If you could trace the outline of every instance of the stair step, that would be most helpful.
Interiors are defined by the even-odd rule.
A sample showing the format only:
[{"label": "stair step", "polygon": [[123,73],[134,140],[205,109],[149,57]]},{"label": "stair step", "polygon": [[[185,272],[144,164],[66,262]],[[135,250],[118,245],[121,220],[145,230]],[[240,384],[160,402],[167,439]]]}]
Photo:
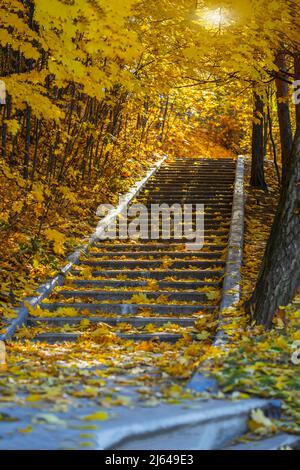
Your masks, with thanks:
[{"label": "stair step", "polygon": [[128,304],[126,303],[116,304],[101,302],[101,303],[67,302],[69,303],[61,302],[50,302],[40,304],[41,309],[53,312],[61,308],[71,308],[77,310],[78,312],[87,311],[93,314],[105,313],[130,315],[131,314],[137,314],[142,312],[140,311],[145,311],[158,314],[167,315],[185,314],[186,315],[205,312],[214,312],[217,307],[205,304],[187,305],[169,304],[171,305],[148,303],[150,304]]},{"label": "stair step", "polygon": [[[130,240],[127,244],[122,243],[112,244],[107,242],[101,243],[98,242],[93,245],[96,249],[107,250],[106,252],[132,252],[136,252],[141,253],[145,252],[160,253],[171,253],[175,252],[182,253],[192,253],[189,251],[176,251],[180,248],[184,247],[186,250],[185,245],[181,244],[163,243],[152,243],[144,244],[134,243]],[[209,244],[204,244],[205,248],[211,251],[217,251],[222,252],[226,248],[226,244],[220,245],[222,244],[217,245]],[[105,251],[102,252],[105,253]]]},{"label": "stair step", "polygon": [[132,317],[114,318],[97,316],[93,317],[46,317],[40,318],[30,317],[28,321],[28,326],[38,326],[39,324],[43,324],[59,326],[72,325],[79,325],[81,321],[85,318],[89,320],[91,324],[104,323],[110,326],[117,326],[124,323],[129,324],[133,327],[142,327],[151,324],[159,327],[164,325],[170,323],[185,327],[190,327],[194,325],[197,320],[196,318],[161,317]]},{"label": "stair step", "polygon": [[[118,333],[117,337],[123,340],[132,341],[149,341],[156,340],[171,343],[175,343],[182,338],[182,334],[166,333],[157,333],[153,334],[149,333],[131,334],[122,334]],[[30,341],[35,342],[45,342],[51,344],[76,341],[81,337],[81,333],[43,333],[39,334]]]},{"label": "stair step", "polygon": [[222,190],[218,188],[208,191],[204,189],[201,191],[200,189],[196,190],[186,189],[187,190],[178,188],[178,190],[173,188],[165,189],[150,189],[145,188],[140,194],[139,197],[143,196],[144,197],[151,196],[151,197],[155,196],[159,196],[167,198],[176,197],[182,198],[188,196],[200,198],[203,197],[218,197],[222,198],[226,197],[228,198],[232,198],[232,190]]},{"label": "stair step", "polygon": [[[231,215],[231,211],[228,211],[227,214],[221,213],[214,213],[216,212],[208,213],[202,213],[193,211],[190,215],[191,216],[193,221],[196,216],[196,215],[200,215],[204,216],[204,219],[208,221],[214,221],[217,219],[223,220],[230,219]],[[151,213],[150,213],[145,216],[142,213],[139,217],[140,220],[145,221],[151,221]],[[175,216],[171,212],[170,215],[171,220],[174,220]],[[127,216],[128,220],[136,218],[135,214],[134,216],[128,217]],[[152,222],[156,222],[155,218]]]},{"label": "stair step", "polygon": [[130,301],[133,296],[140,295],[145,295],[149,300],[153,300],[158,298],[162,296],[166,297],[169,301],[173,301],[177,300],[182,301],[197,302],[203,302],[209,299],[206,294],[207,293],[194,291],[195,292],[178,292],[162,291],[158,292],[144,291],[102,291],[86,289],[87,290],[61,290],[55,294],[66,298],[88,298],[102,300],[125,300]]},{"label": "stair step", "polygon": [[[122,281],[118,280],[85,280],[77,279],[72,281],[72,283],[79,287],[84,287],[113,288],[120,288],[125,287],[129,288],[142,287],[148,287],[148,281],[142,281],[126,280]],[[219,288],[221,284],[221,281],[217,282],[201,281],[158,281],[158,285],[160,289],[167,288],[171,288],[175,290],[181,289],[192,290],[198,289],[198,288],[210,286],[215,288]]]},{"label": "stair step", "polygon": [[[107,270],[103,271],[99,270],[93,270],[92,273],[93,277],[102,277],[106,278],[113,279],[119,276],[124,276],[130,279],[138,279],[142,278],[149,279],[163,279],[172,277],[172,278],[180,280],[185,279],[210,279],[213,277],[221,278],[225,272],[222,270],[217,270],[209,269],[204,271],[190,270],[167,270],[161,270],[143,271],[145,270],[136,271],[128,270],[130,271],[122,270]],[[73,270],[72,273],[75,274],[80,274],[81,271]]]},{"label": "stair step", "polygon": [[[205,210],[218,211],[223,210],[221,209],[231,210],[232,206],[232,203],[226,202],[228,203],[222,202],[223,203],[214,202],[213,200],[207,201],[205,201],[198,199],[195,201],[185,201],[185,203],[191,203],[195,204],[196,203],[205,205]],[[142,203],[148,211],[151,211],[153,203],[154,204],[161,204],[161,201],[157,201],[148,199],[145,203],[145,201],[136,201],[136,203]],[[167,204],[168,203],[172,203],[177,202],[181,205],[182,201],[167,201]]]},{"label": "stair step", "polygon": [[211,253],[202,251],[200,252],[187,252],[153,251],[141,251],[137,252],[125,251],[112,251],[98,252],[91,250],[89,253],[90,256],[94,258],[99,258],[108,257],[112,258],[125,257],[135,259],[139,259],[152,257],[161,259],[162,257],[166,257],[170,259],[185,259],[198,257],[199,258],[213,259],[218,259],[223,257],[223,253],[216,251]]},{"label": "stair step", "polygon": [[[79,264],[93,267],[102,268],[113,268],[117,270],[119,269],[132,268],[146,268],[150,269],[161,268],[164,262],[163,260],[159,261],[155,260],[123,260],[119,261],[113,260],[98,261],[86,260],[81,260]],[[185,268],[189,267],[207,269],[205,268],[223,267],[225,263],[222,261],[214,260],[210,261],[190,260],[182,260],[178,261],[172,261],[169,267],[176,269]]]},{"label": "stair step", "polygon": [[192,196],[186,195],[176,196],[167,195],[169,196],[159,195],[148,195],[150,196],[140,197],[134,201],[137,204],[141,203],[143,204],[147,202],[147,204],[158,204],[169,203],[167,204],[180,203],[178,204],[185,203],[203,204],[209,206],[214,205],[219,207],[219,204],[223,203],[223,206],[226,202],[228,206],[232,201],[232,196],[213,196],[215,195],[210,196],[208,195]]},{"label": "stair step", "polygon": [[109,424],[98,429],[97,437],[104,450],[125,451],[152,450],[157,451],[164,450],[166,454],[171,450],[175,451],[198,450],[213,450],[224,448],[228,443],[242,435],[247,429],[247,424],[251,411],[255,409],[265,410],[268,406],[272,406],[272,400],[252,399],[235,401],[215,399],[202,400],[194,400],[187,405],[187,403],[177,404],[160,404],[153,408],[142,407],[142,405],[120,411],[119,421],[111,420]]},{"label": "stair step", "polygon": [[[205,221],[204,218],[203,223],[204,230],[199,230],[201,229],[194,224],[196,223],[183,225],[179,223],[175,222],[171,220],[171,223],[163,224],[151,224],[150,222],[144,221],[144,227],[145,233],[149,233],[149,238],[152,232],[152,239],[154,239],[154,236],[161,235],[165,233],[169,233],[174,236],[174,228],[176,227],[177,232],[175,232],[176,236],[178,232],[178,236],[179,234],[182,239],[184,237],[192,231],[193,235],[197,229],[197,234],[205,236],[205,232],[206,233],[211,230],[224,230],[229,232],[230,220],[226,221],[226,220]],[[118,232],[120,224],[117,220],[115,226]],[[128,224],[132,223],[128,219]],[[143,223],[141,220],[137,223]],[[140,230],[138,227],[138,233]],[[113,230],[111,233],[114,234]],[[109,233],[109,230],[106,232]]]}]

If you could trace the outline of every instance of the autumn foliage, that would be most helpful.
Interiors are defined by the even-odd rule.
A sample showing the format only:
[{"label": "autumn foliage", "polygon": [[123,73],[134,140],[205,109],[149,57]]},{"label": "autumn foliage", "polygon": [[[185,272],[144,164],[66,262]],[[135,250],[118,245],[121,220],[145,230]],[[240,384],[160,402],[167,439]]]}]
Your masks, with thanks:
[{"label": "autumn foliage", "polygon": [[1,0],[0,53],[0,77],[6,88],[6,104],[0,107],[1,143],[0,178],[0,199],[1,275],[4,299],[13,301],[29,275],[31,280],[39,279],[58,266],[57,257],[62,257],[77,244],[95,222],[95,209],[101,201],[114,201],[155,158],[154,153],[167,152],[171,155],[227,156],[232,152],[247,152],[250,148],[253,87],[268,106],[272,125],[266,115],[254,115],[254,120],[263,121],[265,130],[264,153],[280,162],[280,140],[276,111],[275,80],[279,70],[276,61],[278,50],[285,50],[288,71],[298,47],[297,2],[280,0],[266,1],[207,1],[177,0],[173,1],[103,0],[45,1]]}]

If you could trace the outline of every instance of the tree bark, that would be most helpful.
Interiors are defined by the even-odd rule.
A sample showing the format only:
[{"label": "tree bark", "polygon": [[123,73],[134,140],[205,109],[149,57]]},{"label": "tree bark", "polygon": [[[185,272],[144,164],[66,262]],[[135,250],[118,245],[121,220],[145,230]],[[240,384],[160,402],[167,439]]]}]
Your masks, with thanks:
[{"label": "tree bark", "polygon": [[273,317],[279,307],[288,305],[294,297],[297,290],[300,285],[300,111],[299,113],[300,104],[298,104],[297,121],[297,127],[291,153],[287,163],[286,176],[282,186],[279,203],[264,256],[261,269],[256,286],[248,305],[257,323],[262,324],[267,328],[271,327]]},{"label": "tree bark", "polygon": [[[295,76],[295,80],[300,80],[300,52],[299,52],[294,55],[294,60]],[[296,104],[296,120],[299,124],[300,121],[300,103]]]},{"label": "tree bark", "polygon": [[288,85],[287,81],[285,81],[287,77],[285,73],[286,71],[286,67],[285,56],[284,52],[280,52],[277,57],[276,64],[280,70],[276,79],[276,87],[277,107],[278,117],[280,132],[281,152],[282,170],[282,177],[284,181],[286,174],[287,163],[290,156],[293,142],[293,139],[289,106],[289,92]]},{"label": "tree bark", "polygon": [[[267,188],[264,175],[264,122],[263,124],[264,106],[263,101],[259,95],[254,92],[254,113],[253,113],[255,121],[253,122],[252,137],[252,152],[251,173],[251,177],[250,182],[251,186],[266,190]],[[260,120],[259,124],[257,120]]]}]

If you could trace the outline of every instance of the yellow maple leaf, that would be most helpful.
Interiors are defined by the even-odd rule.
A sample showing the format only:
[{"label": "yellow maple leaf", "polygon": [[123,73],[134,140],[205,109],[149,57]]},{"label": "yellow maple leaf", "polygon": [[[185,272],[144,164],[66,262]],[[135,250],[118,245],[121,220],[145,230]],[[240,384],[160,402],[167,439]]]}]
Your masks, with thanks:
[{"label": "yellow maple leaf", "polygon": [[84,417],[84,420],[87,421],[104,421],[110,418],[107,412],[103,411],[100,411]]},{"label": "yellow maple leaf", "polygon": [[45,229],[44,233],[46,237],[49,241],[53,242],[53,249],[56,254],[61,255],[59,254],[64,254],[64,243],[66,240],[66,236],[62,233],[54,229]]},{"label": "yellow maple leaf", "polygon": [[249,429],[253,432],[262,435],[268,434],[276,432],[277,428],[275,424],[267,417],[265,415],[262,409],[255,409],[257,410],[252,410],[248,424]]}]

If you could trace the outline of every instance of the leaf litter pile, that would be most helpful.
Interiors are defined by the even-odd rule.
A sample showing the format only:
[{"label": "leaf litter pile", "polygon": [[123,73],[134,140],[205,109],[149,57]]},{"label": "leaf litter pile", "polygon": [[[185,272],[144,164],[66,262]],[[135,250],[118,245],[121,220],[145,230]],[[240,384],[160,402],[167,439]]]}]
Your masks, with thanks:
[{"label": "leaf litter pile", "polygon": [[[183,338],[173,344],[153,340],[138,342],[120,339],[115,332],[133,332],[138,331],[125,322],[115,327],[100,323],[94,325],[84,318],[80,326],[83,333],[76,342],[53,345],[30,342],[31,337],[46,330],[44,325],[29,329],[24,327],[18,331],[18,337],[23,341],[6,344],[7,365],[0,365],[0,421],[8,422],[13,418],[4,410],[13,403],[20,407],[33,407],[44,412],[39,414],[40,420],[56,425],[59,420],[57,413],[65,411],[71,405],[79,408],[88,400],[96,406],[96,411],[84,417],[83,430],[87,427],[93,428],[93,422],[102,421],[118,416],[112,411],[119,406],[131,407],[138,405],[154,407],[161,402],[176,404],[185,400],[217,398],[241,399],[256,396],[282,399],[284,414],[280,421],[271,420],[257,410],[253,412],[249,421],[249,437],[272,434],[280,429],[300,434],[300,366],[291,361],[294,342],[300,340],[300,309],[295,298],[295,303],[277,312],[272,330],[267,332],[260,327],[251,324],[243,309],[242,303],[250,294],[256,279],[275,209],[278,193],[270,167],[270,190],[268,194],[247,189],[246,225],[243,276],[243,299],[239,307],[226,313],[227,320],[225,329],[230,341],[225,352],[212,344],[217,322],[211,315],[197,313],[197,321],[193,327],[183,328],[170,321],[161,327],[150,324],[143,327],[143,332],[180,332]],[[220,391],[216,393],[198,392],[187,389],[186,384],[198,367],[218,378]],[[37,421],[34,416],[29,426],[18,429],[20,433],[31,433]],[[218,299],[220,293],[210,288],[204,290],[211,299]],[[73,316],[72,308],[64,307],[60,312],[62,317]],[[157,286],[149,284],[145,289],[145,296],[156,290]],[[50,316],[51,312],[36,310],[35,316]],[[70,333],[73,327],[67,324],[59,330]],[[136,298],[132,302],[141,303],[146,299]],[[141,311],[140,315],[149,316],[148,312]]]}]

